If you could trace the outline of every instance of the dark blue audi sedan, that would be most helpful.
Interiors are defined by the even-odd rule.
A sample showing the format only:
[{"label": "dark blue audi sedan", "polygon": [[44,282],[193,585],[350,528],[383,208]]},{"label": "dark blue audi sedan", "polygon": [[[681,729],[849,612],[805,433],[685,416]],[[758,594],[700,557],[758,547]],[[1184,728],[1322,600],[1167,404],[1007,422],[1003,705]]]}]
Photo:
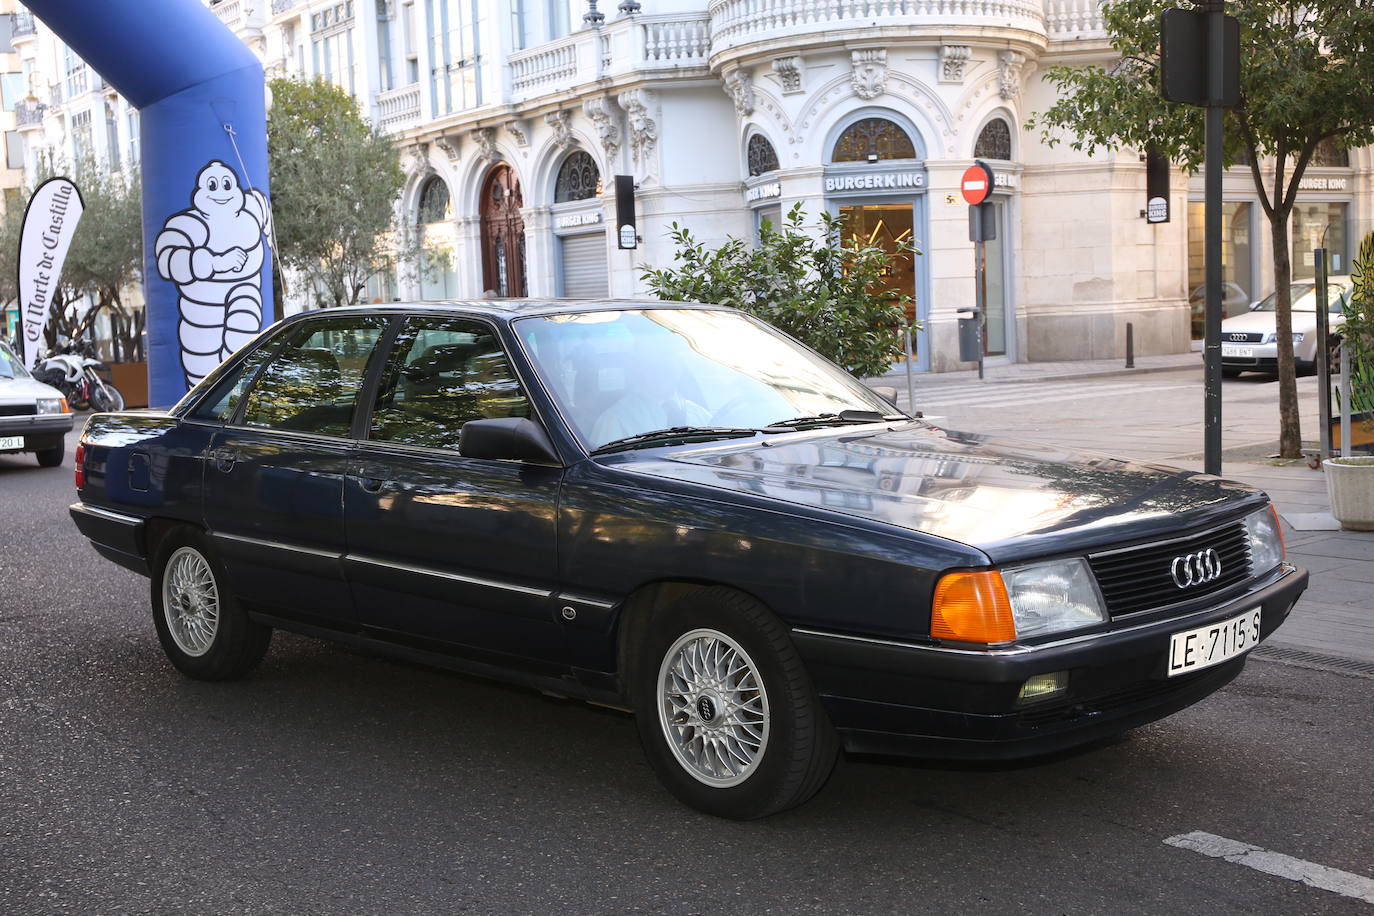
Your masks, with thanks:
[{"label": "dark blue audi sedan", "polygon": [[1174,469],[954,432],[909,417],[807,348],[734,309],[673,303],[486,301],[328,310],[292,317],[261,334],[167,412],[96,415],[87,423],[76,458],[75,523],[104,557],[152,578],[153,624],[172,663],[190,677],[213,680],[244,675],[264,656],[274,627],[366,646],[634,711],[647,758],[673,794],[703,811],[734,818],[760,817],[803,802],[823,785],[841,750],[945,758],[1006,758],[1040,754],[1118,733],[1191,705],[1235,678],[1251,649],[1281,624],[1306,585],[1307,573],[1286,563],[1280,528],[1265,494],[1234,482]]}]

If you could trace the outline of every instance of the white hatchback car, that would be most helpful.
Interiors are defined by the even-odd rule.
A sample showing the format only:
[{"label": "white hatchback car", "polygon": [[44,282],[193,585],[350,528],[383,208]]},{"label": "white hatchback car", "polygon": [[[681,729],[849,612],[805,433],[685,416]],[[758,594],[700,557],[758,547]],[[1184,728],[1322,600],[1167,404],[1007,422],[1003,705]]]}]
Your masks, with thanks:
[{"label": "white hatchback car", "polygon": [[[1228,377],[1235,377],[1246,371],[1277,374],[1276,292],[1251,306],[1250,311],[1222,320],[1222,373]],[[1292,328],[1295,361],[1299,373],[1315,371],[1317,343],[1316,286],[1313,280],[1303,280],[1291,284]],[[1349,276],[1331,276],[1328,281],[1327,300],[1330,328],[1334,330],[1345,322],[1343,311],[1350,295],[1351,283]]]},{"label": "white hatchback car", "polygon": [[55,467],[62,463],[65,451],[65,435],[72,429],[74,420],[68,403],[58,390],[33,379],[23,363],[5,343],[0,342],[0,454],[34,452],[41,467]]}]

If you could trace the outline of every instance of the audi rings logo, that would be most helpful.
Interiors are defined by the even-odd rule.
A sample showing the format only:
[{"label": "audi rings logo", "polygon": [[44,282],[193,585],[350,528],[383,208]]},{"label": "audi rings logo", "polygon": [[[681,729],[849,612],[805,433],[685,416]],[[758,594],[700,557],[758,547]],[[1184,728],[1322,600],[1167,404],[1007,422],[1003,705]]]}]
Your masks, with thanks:
[{"label": "audi rings logo", "polygon": [[1174,558],[1170,568],[1171,576],[1177,587],[1181,589],[1214,581],[1222,574],[1222,560],[1215,548]]},{"label": "audi rings logo", "polygon": [[1244,342],[1248,340],[1248,333],[1232,333],[1228,335],[1228,339],[1234,342]]}]

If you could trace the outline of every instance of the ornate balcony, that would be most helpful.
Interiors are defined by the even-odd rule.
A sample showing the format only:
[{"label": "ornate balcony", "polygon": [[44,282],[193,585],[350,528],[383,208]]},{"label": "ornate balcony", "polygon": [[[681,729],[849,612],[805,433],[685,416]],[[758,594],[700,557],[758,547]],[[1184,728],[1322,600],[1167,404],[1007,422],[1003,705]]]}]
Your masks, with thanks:
[{"label": "ornate balcony", "polygon": [[376,99],[377,121],[385,131],[399,132],[419,123],[421,116],[421,97],[419,84],[412,85],[377,93]]},{"label": "ornate balcony", "polygon": [[643,15],[619,18],[600,28],[583,29],[566,37],[513,55],[509,58],[512,102],[528,101],[608,78],[631,77],[640,73],[706,75],[710,36],[707,15],[694,14]]},{"label": "ornate balcony", "polygon": [[1101,0],[1045,0],[1046,28],[1050,42],[1077,42],[1106,40],[1106,35],[1101,9]]},{"label": "ornate balcony", "polygon": [[25,12],[19,12],[14,15],[12,30],[12,37],[16,39],[28,36],[32,36],[36,34],[36,22],[34,17],[31,13]]},{"label": "ornate balcony", "polygon": [[35,99],[34,101],[20,100],[15,105],[16,126],[20,129],[33,128],[41,126],[48,107]]},{"label": "ornate balcony", "polygon": [[[911,35],[926,31],[942,36],[953,36],[969,28],[984,36],[991,30],[1005,30],[1043,46],[1045,39],[1045,0],[711,0],[709,7],[712,64],[718,68],[726,58],[739,56],[754,48],[763,51]],[[1065,0],[1071,4],[1096,0]]]}]

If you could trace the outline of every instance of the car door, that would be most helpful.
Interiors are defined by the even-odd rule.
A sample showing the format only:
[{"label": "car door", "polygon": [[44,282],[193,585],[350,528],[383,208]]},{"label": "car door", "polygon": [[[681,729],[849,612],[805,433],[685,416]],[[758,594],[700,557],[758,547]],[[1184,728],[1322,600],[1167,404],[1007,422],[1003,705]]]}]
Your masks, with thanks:
[{"label": "car door", "polygon": [[463,423],[480,418],[533,417],[532,409],[492,326],[475,318],[408,317],[397,333],[378,380],[365,431],[346,476],[343,499],[348,550],[345,564],[360,622],[397,638],[404,636],[467,648],[469,654],[502,652],[504,662],[560,659],[562,640],[551,607],[556,575],[556,514],[562,468],[518,461],[464,458],[457,450]]},{"label": "car door", "polygon": [[357,398],[370,359],[390,319],[372,314],[303,321],[261,368],[228,422],[214,435],[206,457],[204,477],[204,517],[237,597],[272,613],[329,625],[352,625],[351,597],[343,577],[341,559],[345,548],[341,490],[354,443],[350,439]]}]

